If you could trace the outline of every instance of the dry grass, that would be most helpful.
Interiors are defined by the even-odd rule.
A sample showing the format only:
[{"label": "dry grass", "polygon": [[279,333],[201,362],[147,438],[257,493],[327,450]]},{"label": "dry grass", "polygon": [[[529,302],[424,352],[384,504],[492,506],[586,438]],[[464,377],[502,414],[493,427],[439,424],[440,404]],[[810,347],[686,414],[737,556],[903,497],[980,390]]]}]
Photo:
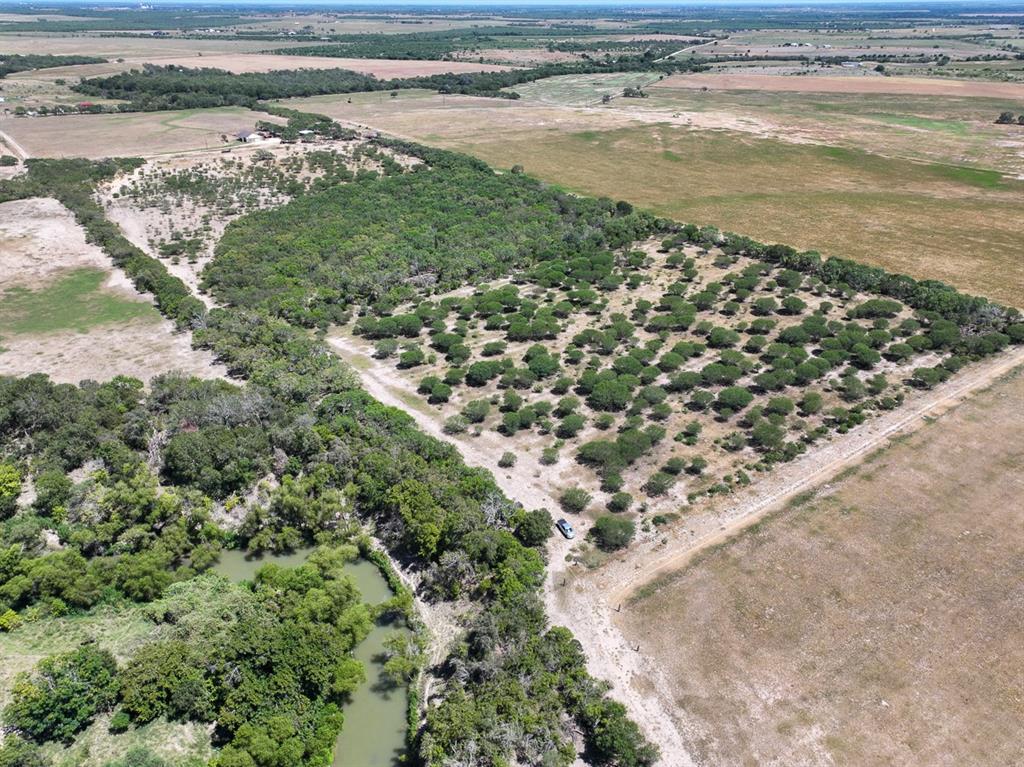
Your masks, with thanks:
[{"label": "dry grass", "polygon": [[[604,109],[408,94],[393,100],[372,97],[301,99],[295,105],[433,144],[466,151],[502,168],[521,163],[528,172],[574,191],[625,200],[681,220],[712,224],[762,239],[856,259],[922,278],[935,279],[1018,306],[1024,293],[1024,184],[997,173],[1001,166],[1022,174],[1018,144],[989,125],[979,128],[980,114],[957,100],[947,102],[957,118],[945,120],[915,104],[900,111],[897,97],[846,96],[815,116],[812,97],[792,93],[800,103],[759,107],[713,102],[703,111],[671,111],[676,98],[618,99]],[[994,163],[972,168],[949,163],[963,154]],[[915,147],[927,147],[944,161],[922,162],[911,154]],[[862,116],[849,116],[855,109],[859,97]]]},{"label": "dry grass", "polygon": [[796,77],[754,74],[686,74],[667,77],[659,87],[722,90],[764,90],[776,92],[807,92],[885,94],[923,96],[950,96],[980,98],[1002,98],[1018,101],[1024,100],[1024,84],[914,77],[861,76],[857,77],[804,76]]},{"label": "dry grass", "polygon": [[698,559],[622,614],[621,627],[669,674],[679,722],[696,754],[712,764],[871,764],[988,765],[1020,763],[1024,755],[1017,733],[1024,723],[1024,654],[1020,572],[1024,530],[1020,523],[1024,445],[1020,434],[1024,377],[1018,372],[904,441],[870,458],[861,468]]},{"label": "dry grass", "polygon": [[[81,305],[93,309],[92,323],[82,316],[67,317],[67,307],[33,304],[35,315],[30,318],[39,328],[29,332],[20,329],[26,324],[6,326],[0,344],[0,375],[23,375],[40,371],[61,382],[77,382],[84,379],[105,380],[121,373],[147,381],[156,374],[175,369],[206,377],[223,376],[225,368],[214,364],[210,353],[192,350],[188,335],[175,332],[173,325],[151,308],[149,298],[138,293],[123,274],[113,268],[99,248],[86,242],[82,230],[63,206],[51,199],[33,199],[0,204],[0,297],[7,289],[32,290],[36,296],[52,296],[54,300],[64,300],[68,290],[58,290],[75,270],[100,270],[108,275],[100,288],[83,295],[71,296]],[[120,312],[118,308],[137,303],[147,311]],[[122,321],[105,321],[119,313],[127,317]]]},{"label": "dry grass", "polygon": [[[420,76],[438,74],[505,70],[509,67],[477,63],[470,61],[435,61],[345,58],[244,53],[240,54],[225,53],[211,55],[161,58],[153,63],[190,67],[216,68],[235,73],[248,73],[295,69],[344,69],[371,75],[383,79]],[[126,64],[121,67],[126,69],[133,68]]]},{"label": "dry grass", "polygon": [[240,130],[253,128],[259,120],[276,121],[273,117],[238,107],[141,113],[78,115],[8,119],[0,122],[0,126],[33,157],[80,157],[97,158],[123,156],[153,156],[218,147],[223,144],[222,135],[230,137]]}]

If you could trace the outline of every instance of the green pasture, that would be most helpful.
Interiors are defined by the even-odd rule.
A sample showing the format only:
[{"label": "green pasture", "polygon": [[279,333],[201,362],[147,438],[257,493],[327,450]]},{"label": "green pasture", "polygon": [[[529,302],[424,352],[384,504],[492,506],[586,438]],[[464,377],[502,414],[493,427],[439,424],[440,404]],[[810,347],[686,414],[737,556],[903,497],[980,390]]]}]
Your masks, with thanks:
[{"label": "green pasture", "polygon": [[34,290],[23,287],[9,287],[0,294],[0,334],[33,334],[68,330],[85,331],[95,326],[133,321],[159,321],[160,315],[149,302],[127,298],[101,289],[108,273],[98,269],[84,268],[67,272],[51,283]]}]

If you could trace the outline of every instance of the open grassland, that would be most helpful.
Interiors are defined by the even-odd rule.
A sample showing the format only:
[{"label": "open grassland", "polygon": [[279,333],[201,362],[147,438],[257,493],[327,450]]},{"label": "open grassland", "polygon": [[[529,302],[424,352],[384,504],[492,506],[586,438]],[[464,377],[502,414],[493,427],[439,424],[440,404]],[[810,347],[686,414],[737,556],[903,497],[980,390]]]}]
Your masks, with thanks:
[{"label": "open grassland", "polygon": [[153,623],[144,617],[139,607],[117,608],[102,606],[84,614],[26,622],[14,630],[0,633],[0,656],[5,660],[0,666],[0,707],[5,706],[9,701],[15,677],[20,673],[30,671],[42,658],[72,651],[84,643],[102,640],[104,648],[109,650],[121,661],[131,656],[138,647],[144,644],[153,629]]},{"label": "open grassland", "polygon": [[98,325],[139,321],[158,322],[159,314],[151,304],[102,291],[101,287],[109,275],[101,269],[77,269],[36,290],[19,287],[9,288],[0,293],[0,336],[50,332],[66,330],[84,331]]},{"label": "open grassland", "polygon": [[8,78],[15,90],[27,83],[52,85],[57,79],[75,82],[80,78],[104,76],[139,68],[145,63],[196,68],[214,68],[236,73],[248,73],[295,69],[346,69],[372,75],[384,79],[454,72],[501,71],[509,67],[477,63],[470,61],[430,61],[346,58],[249,53],[228,53],[198,54],[193,53],[184,55],[171,55],[115,60],[100,64],[85,64],[16,73]]},{"label": "open grassland", "polygon": [[658,81],[660,75],[650,72],[627,72],[610,74],[569,75],[549,78],[517,86],[513,89],[527,100],[561,105],[580,106],[599,104],[605,95],[619,96],[625,87],[644,88]]},{"label": "open grassland", "polygon": [[80,157],[97,158],[125,156],[151,156],[212,148],[225,144],[224,135],[232,142],[235,133],[243,129],[251,130],[259,120],[276,121],[273,117],[238,107],[226,107],[213,109],[184,110],[169,112],[89,114],[0,120],[0,128],[19,144],[32,157]]},{"label": "open grassland", "polygon": [[0,204],[0,375],[20,375],[43,371],[59,382],[77,382],[83,379],[106,379],[122,373],[145,379],[169,370],[182,370],[204,377],[224,375],[224,367],[214,364],[210,353],[193,351],[187,334],[177,333],[169,321],[162,319],[150,301],[136,291],[123,274],[113,269],[100,249],[85,241],[83,232],[66,209],[53,199],[31,199]]},{"label": "open grassland", "polygon": [[344,69],[371,75],[383,79],[424,76],[436,74],[488,71],[503,71],[509,67],[470,62],[348,58],[262,54],[226,55],[203,56],[201,60],[193,58],[186,58],[164,61],[159,63],[191,67],[207,67],[221,69],[235,73],[266,72],[276,70],[303,69]]},{"label": "open grassland", "polygon": [[1019,577],[1024,536],[1020,518],[1024,451],[1018,422],[1024,397],[1024,377],[1018,371],[919,432],[872,457],[853,471],[691,563],[685,570],[649,588],[621,614],[620,626],[669,676],[679,723],[696,755],[713,764],[798,763],[891,764],[1015,764],[1024,759],[1017,733],[1024,719],[1021,584]]},{"label": "open grassland", "polygon": [[[713,224],[762,239],[857,259],[922,278],[933,278],[1018,306],[1024,293],[1024,183],[1001,175],[989,159],[1022,172],[1016,127],[1001,140],[994,131],[1002,126],[978,128],[981,112],[960,102],[947,118],[907,96],[908,106],[900,108],[897,97],[861,97],[860,116],[855,116],[857,96],[830,97],[808,136],[792,126],[808,125],[813,101],[804,94],[793,94],[802,101],[785,108],[771,105],[744,111],[742,102],[685,111],[670,98],[616,99],[611,107],[585,109],[493,100],[433,96],[416,91],[390,100],[376,94],[294,100],[293,105],[437,145],[467,151],[501,168],[521,164],[528,172],[574,191],[623,199],[681,220]],[[913,144],[945,147],[933,150],[946,161],[924,162],[885,154],[912,151]],[[955,162],[958,150],[980,159],[978,168]],[[800,111],[800,118],[787,117],[786,109]]]},{"label": "open grassland", "polygon": [[[719,55],[856,57],[871,55],[896,56],[934,56],[945,55],[955,59],[970,56],[996,53],[999,42],[1006,39],[1008,30],[980,26],[938,29],[927,27],[875,30],[751,29],[734,32],[714,46],[714,52]],[[1002,35],[1002,40],[974,39],[959,39],[954,35],[985,34]]]},{"label": "open grassland", "polygon": [[212,743],[212,726],[193,722],[174,722],[162,717],[147,724],[114,735],[109,729],[111,714],[103,714],[78,735],[72,744],[65,746],[52,743],[42,750],[54,767],[106,767],[116,760],[123,760],[116,764],[135,764],[125,759],[133,749],[144,749],[169,763],[183,767],[200,767],[207,764],[214,755]]},{"label": "open grassland", "polygon": [[721,90],[765,90],[775,92],[801,92],[890,94],[924,96],[958,96],[972,98],[1003,98],[1015,101],[1024,101],[1024,84],[985,82],[936,78],[868,76],[853,77],[827,76],[805,76],[797,77],[757,74],[698,74],[674,75],[665,79],[658,87]]}]

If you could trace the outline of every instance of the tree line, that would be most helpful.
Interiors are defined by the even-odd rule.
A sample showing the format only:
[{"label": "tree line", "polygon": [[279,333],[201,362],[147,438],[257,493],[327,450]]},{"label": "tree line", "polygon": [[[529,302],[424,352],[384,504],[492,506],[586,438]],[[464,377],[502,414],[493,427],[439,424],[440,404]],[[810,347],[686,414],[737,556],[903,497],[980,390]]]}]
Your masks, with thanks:
[{"label": "tree line", "polygon": [[498,97],[516,99],[518,94],[504,89],[550,77],[563,75],[642,71],[656,71],[665,74],[681,71],[702,71],[702,65],[689,61],[672,60],[656,62],[640,56],[618,60],[553,63],[530,68],[491,72],[448,73],[385,80],[343,69],[314,70],[306,69],[236,74],[212,68],[195,69],[172,65],[145,64],[142,69],[104,77],[90,78],[72,86],[73,90],[91,97],[126,101],[117,107],[117,111],[159,111],[171,109],[216,107],[232,105],[254,107],[262,100],[387,90],[429,89],[444,93]]},{"label": "tree line", "polygon": [[94,56],[72,55],[26,54],[10,54],[0,56],[0,79],[17,72],[76,65],[106,63],[106,59]]}]

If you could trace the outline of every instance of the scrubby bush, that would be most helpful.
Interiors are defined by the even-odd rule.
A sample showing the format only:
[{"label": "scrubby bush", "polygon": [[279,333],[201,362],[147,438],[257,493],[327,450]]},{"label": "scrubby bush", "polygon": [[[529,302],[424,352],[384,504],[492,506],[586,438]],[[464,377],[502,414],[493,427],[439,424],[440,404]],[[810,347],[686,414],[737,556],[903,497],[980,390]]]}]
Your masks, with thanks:
[{"label": "scrubby bush", "polygon": [[559,502],[564,511],[575,513],[580,513],[584,511],[590,503],[592,499],[590,495],[583,489],[578,487],[573,487],[565,490],[559,498]]},{"label": "scrubby bush", "polygon": [[611,515],[601,515],[596,521],[590,532],[598,547],[607,551],[614,551],[628,546],[635,534],[635,525],[630,520]]},{"label": "scrubby bush", "polygon": [[609,511],[616,513],[621,513],[627,511],[632,504],[633,500],[632,495],[626,492],[615,492],[610,498],[606,505]]}]

